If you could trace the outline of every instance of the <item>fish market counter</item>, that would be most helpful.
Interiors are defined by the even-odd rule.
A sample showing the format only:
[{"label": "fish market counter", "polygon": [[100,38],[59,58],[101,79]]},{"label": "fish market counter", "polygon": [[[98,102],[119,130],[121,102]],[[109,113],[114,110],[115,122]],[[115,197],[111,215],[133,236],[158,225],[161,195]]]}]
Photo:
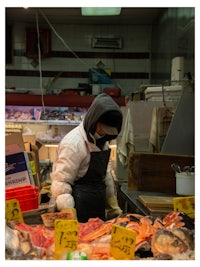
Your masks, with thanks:
[{"label": "fish market counter", "polygon": [[[65,212],[53,212],[54,205],[45,205],[36,210],[32,210],[23,212],[23,216],[24,222],[12,220],[7,220],[5,226],[5,260],[62,260],[83,259],[76,257],[83,256],[89,260],[119,260],[123,259],[138,260],[195,260],[194,225],[194,220],[181,212],[175,211],[169,213],[161,218],[162,210],[171,210],[171,202],[172,196],[166,196],[166,194],[158,194],[150,192],[128,190],[128,184],[121,184],[121,194],[127,206],[129,205],[135,209],[135,214],[125,213],[118,217],[108,221],[104,221],[97,217],[91,218],[86,223],[79,223],[76,218],[74,209],[70,209]],[[151,218],[148,215],[153,213],[152,210],[156,211],[160,216]],[[137,215],[136,208],[141,213]],[[57,219],[62,221],[54,223]],[[112,235],[113,225],[115,230]],[[128,229],[123,229],[122,226]],[[130,246],[134,244],[134,247]]]},{"label": "fish market counter", "polygon": [[161,216],[162,217],[173,210],[173,197],[178,196],[174,194],[171,195],[168,193],[153,192],[141,191],[137,191],[128,189],[128,183],[122,183],[118,192],[118,196],[121,201],[122,203],[123,201],[123,206],[122,208],[125,213],[130,212],[139,213],[143,215]]}]

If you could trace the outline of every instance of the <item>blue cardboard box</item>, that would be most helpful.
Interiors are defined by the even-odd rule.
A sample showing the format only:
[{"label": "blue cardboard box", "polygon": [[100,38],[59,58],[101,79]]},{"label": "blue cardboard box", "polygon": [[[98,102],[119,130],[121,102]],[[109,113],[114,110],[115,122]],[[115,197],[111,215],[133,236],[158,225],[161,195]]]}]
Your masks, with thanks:
[{"label": "blue cardboard box", "polygon": [[5,181],[6,189],[9,188],[13,188],[27,185],[34,184],[34,182],[30,166],[28,157],[27,152],[23,151],[23,152],[16,153],[14,154],[6,155],[5,160],[5,174],[6,172]]}]

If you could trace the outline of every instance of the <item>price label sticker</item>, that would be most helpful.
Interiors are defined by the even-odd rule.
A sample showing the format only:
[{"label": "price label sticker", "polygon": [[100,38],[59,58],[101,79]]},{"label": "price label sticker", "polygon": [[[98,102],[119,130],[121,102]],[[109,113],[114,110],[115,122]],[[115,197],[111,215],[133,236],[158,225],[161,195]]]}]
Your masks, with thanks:
[{"label": "price label sticker", "polygon": [[6,220],[9,221],[24,222],[21,210],[20,205],[17,199],[9,199],[11,200],[6,200]]},{"label": "price label sticker", "polygon": [[29,161],[31,170],[32,171],[32,175],[36,175],[36,173],[35,162],[33,161]]},{"label": "price label sticker", "polygon": [[174,211],[179,211],[183,212],[191,218],[193,219],[195,214],[195,197],[193,196],[189,196],[187,197],[177,197],[173,198]]},{"label": "price label sticker", "polygon": [[73,251],[77,249],[78,243],[78,221],[76,220],[55,220],[54,224],[55,232],[55,250],[56,258],[57,258],[63,253],[61,252],[69,251]]},{"label": "price label sticker", "polygon": [[128,229],[125,228],[117,225],[113,225],[112,227],[111,238],[111,244],[110,253],[115,259],[120,260],[131,260],[134,258],[135,250],[136,236],[136,232],[132,230]]}]

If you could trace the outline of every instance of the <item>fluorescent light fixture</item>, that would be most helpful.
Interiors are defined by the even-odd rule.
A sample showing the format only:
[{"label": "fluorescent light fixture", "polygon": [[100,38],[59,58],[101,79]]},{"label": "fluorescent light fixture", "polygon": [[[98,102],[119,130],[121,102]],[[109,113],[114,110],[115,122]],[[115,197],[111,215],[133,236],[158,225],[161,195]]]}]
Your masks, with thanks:
[{"label": "fluorescent light fixture", "polygon": [[50,148],[54,147],[58,147],[58,144],[45,144],[45,147]]},{"label": "fluorescent light fixture", "polygon": [[119,7],[82,7],[81,10],[82,15],[85,16],[104,16],[119,15],[121,11],[121,8]]}]

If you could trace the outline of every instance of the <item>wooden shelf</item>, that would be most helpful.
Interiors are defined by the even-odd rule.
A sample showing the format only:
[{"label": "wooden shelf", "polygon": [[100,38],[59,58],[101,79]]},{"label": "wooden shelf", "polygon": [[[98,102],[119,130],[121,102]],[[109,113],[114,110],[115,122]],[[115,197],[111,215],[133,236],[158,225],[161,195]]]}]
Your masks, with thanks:
[{"label": "wooden shelf", "polygon": [[[94,99],[96,97],[94,96],[78,96],[80,95],[72,96],[66,96],[48,95],[44,95],[43,97],[45,106],[60,107],[89,107]],[[42,106],[42,96],[40,95],[26,94],[14,94],[6,93],[6,97],[5,101],[6,105],[23,106]],[[119,97],[113,97],[114,101],[120,106],[125,106],[125,99],[124,95]]]}]

